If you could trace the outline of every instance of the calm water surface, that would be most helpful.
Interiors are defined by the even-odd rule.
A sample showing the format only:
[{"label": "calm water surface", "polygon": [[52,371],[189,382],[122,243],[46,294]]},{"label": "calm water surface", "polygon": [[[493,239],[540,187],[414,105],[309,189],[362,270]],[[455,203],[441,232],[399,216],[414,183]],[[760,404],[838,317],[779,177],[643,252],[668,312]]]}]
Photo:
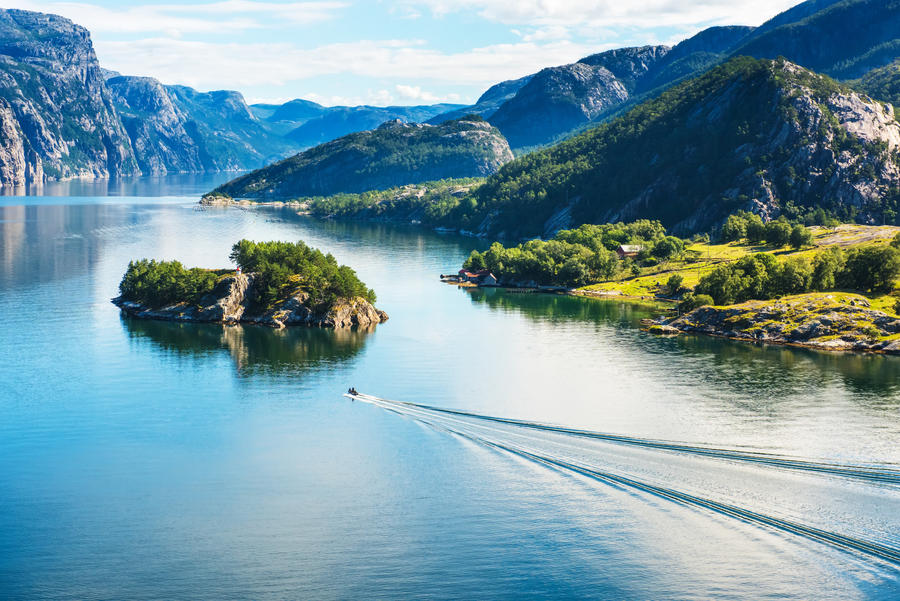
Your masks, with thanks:
[{"label": "calm water surface", "polygon": [[[690,337],[659,340],[635,327],[652,308],[564,297],[463,290],[438,283],[438,273],[453,271],[480,242],[411,229],[313,221],[282,210],[200,209],[195,202],[211,181],[185,178],[52,189],[47,196],[0,197],[0,426],[0,599],[21,599],[897,599],[900,595],[898,564],[660,495],[542,465],[496,446],[513,444],[710,499],[892,548],[900,548],[900,486],[533,433],[351,403],[340,395],[349,386],[380,397],[626,435],[785,455],[801,459],[897,469],[900,459],[900,358],[819,353]],[[270,329],[129,321],[109,301],[130,258],[153,257],[209,267],[227,266],[230,244],[241,238],[304,240],[357,269],[392,318],[373,332]]]}]

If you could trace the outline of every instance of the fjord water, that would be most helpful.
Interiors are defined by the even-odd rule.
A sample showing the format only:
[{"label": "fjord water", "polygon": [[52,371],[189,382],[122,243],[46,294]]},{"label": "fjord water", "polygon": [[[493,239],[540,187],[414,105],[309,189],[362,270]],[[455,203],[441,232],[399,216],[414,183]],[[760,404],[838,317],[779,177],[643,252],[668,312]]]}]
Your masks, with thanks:
[{"label": "fjord water", "polygon": [[[892,548],[900,547],[900,487],[891,484],[565,437],[549,433],[350,401],[340,395],[350,386],[379,397],[616,434],[894,470],[900,465],[900,358],[814,352],[696,337],[654,339],[636,327],[654,309],[632,304],[490,290],[467,291],[439,283],[438,274],[455,270],[478,241],[408,228],[310,220],[283,209],[200,209],[197,197],[210,181],[173,180],[55,190],[59,196],[4,197],[0,202],[0,496],[0,599],[892,599],[900,595],[900,567],[867,553],[614,482],[587,477],[504,450],[513,444],[721,503]],[[152,257],[211,267],[225,267],[231,243],[241,238],[304,240],[357,269],[392,318],[372,331],[282,330],[126,320],[109,301],[130,258]]]}]

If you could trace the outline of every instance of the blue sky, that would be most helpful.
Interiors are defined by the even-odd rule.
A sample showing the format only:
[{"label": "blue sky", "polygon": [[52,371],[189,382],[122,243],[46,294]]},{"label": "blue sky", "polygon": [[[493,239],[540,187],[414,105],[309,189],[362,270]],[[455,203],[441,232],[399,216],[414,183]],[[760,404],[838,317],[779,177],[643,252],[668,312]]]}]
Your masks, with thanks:
[{"label": "blue sky", "polygon": [[446,0],[345,0],[285,1],[225,0],[209,2],[94,0],[83,2],[12,0],[4,6],[60,14],[90,29],[101,65],[125,74],[154,76],[165,83],[189,85],[202,90],[233,89],[241,91],[250,102],[281,102],[298,96],[326,104],[428,104],[436,102],[471,103],[491,84],[616,47],[657,43],[672,44],[708,26],[723,24],[757,25],[799,1],[795,0],[700,0],[695,2],[672,0]]}]

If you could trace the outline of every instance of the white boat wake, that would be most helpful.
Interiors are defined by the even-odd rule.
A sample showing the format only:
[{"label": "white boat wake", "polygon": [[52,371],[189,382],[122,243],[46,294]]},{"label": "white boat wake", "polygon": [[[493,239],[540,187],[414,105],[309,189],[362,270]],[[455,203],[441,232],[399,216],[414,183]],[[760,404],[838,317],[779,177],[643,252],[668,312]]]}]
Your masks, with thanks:
[{"label": "white boat wake", "polygon": [[[395,401],[358,393],[346,396],[396,413],[489,447],[541,464],[610,484],[624,486],[689,506],[693,506],[881,560],[900,568],[900,470],[891,465],[848,465],[694,444],[638,438],[528,421],[510,419],[407,402]],[[668,485],[675,481],[683,485],[676,489]]]}]

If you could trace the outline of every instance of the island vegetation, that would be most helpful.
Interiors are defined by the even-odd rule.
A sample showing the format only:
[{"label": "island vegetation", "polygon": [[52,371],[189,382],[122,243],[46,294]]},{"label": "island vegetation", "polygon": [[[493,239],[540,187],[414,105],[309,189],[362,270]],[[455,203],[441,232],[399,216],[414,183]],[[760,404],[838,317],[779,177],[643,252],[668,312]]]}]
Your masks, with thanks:
[{"label": "island vegetation", "polygon": [[119,286],[120,295],[113,301],[128,313],[142,317],[195,321],[251,322],[277,326],[299,323],[310,325],[369,325],[387,319],[387,315],[371,306],[376,300],[375,292],[363,283],[352,268],[338,263],[334,256],[310,247],[303,242],[260,242],[242,240],[233,245],[230,257],[239,270],[221,269],[185,268],[179,261],[160,261],[144,259],[130,262]]}]

